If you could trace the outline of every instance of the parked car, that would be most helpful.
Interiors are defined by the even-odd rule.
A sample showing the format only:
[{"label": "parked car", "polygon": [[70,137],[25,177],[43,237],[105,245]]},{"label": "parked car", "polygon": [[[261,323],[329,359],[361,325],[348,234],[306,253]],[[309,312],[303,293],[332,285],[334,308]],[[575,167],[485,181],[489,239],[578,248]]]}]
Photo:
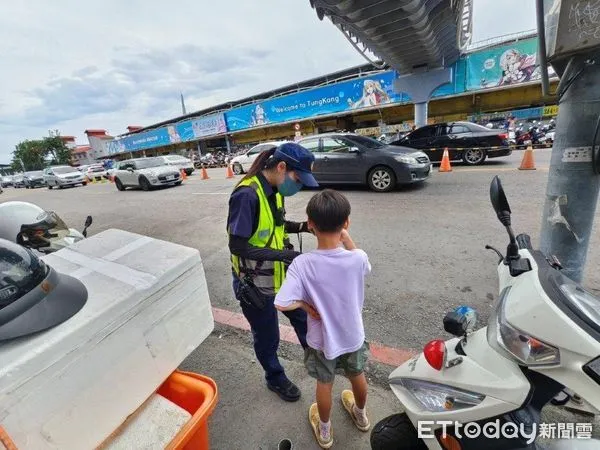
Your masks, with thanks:
[{"label": "parked car", "polygon": [[4,188],[5,187],[13,186],[13,177],[11,176],[4,176],[0,178],[0,186]]},{"label": "parked car", "polygon": [[43,171],[30,171],[24,173],[24,185],[27,189],[46,186],[44,179],[44,175]]},{"label": "parked car", "polygon": [[25,187],[24,179],[24,175],[22,174],[17,174],[12,177],[12,184],[14,188],[21,188]]},{"label": "parked car", "polygon": [[78,185],[85,186],[87,183],[86,179],[82,173],[77,168],[64,165],[66,166],[56,166],[50,167],[44,170],[44,180],[48,188],[58,187],[61,189],[68,186],[74,186]]},{"label": "parked car", "polygon": [[191,159],[184,157],[180,155],[164,155],[160,156],[166,164],[172,166],[176,167],[179,171],[184,170],[187,176],[192,174],[195,169]]},{"label": "parked car", "polygon": [[[470,165],[482,164],[486,159],[511,155],[512,151],[509,146],[508,135],[505,130],[495,130],[470,122],[452,122],[424,126],[413,131],[397,141],[391,143],[391,145],[409,147],[421,150],[426,153],[433,162],[441,161],[444,148],[449,148],[449,156],[451,160],[461,160]],[[502,147],[491,151],[486,151],[491,147]]]},{"label": "parked car", "polygon": [[269,142],[261,143],[256,145],[251,148],[245,153],[232,158],[231,163],[233,172],[237,175],[239,175],[247,172],[251,166],[258,155],[263,151],[267,151],[284,143],[289,141],[271,141]]},{"label": "parked car", "polygon": [[102,178],[106,178],[108,175],[106,170],[102,164],[96,164],[94,165],[90,165],[82,171],[85,177],[89,180],[102,180]]},{"label": "parked car", "polygon": [[126,160],[119,163],[118,169],[114,172],[115,184],[119,191],[123,191],[129,187],[141,187],[144,191],[148,191],[154,187],[181,185],[182,181],[179,170],[175,167],[165,164],[164,160],[160,157],[149,157]]},{"label": "parked car", "polygon": [[313,174],[318,182],[324,184],[365,184],[378,193],[390,191],[397,185],[405,185],[425,181],[431,175],[431,162],[425,153],[411,148],[388,145],[371,138],[349,133],[330,133],[309,137],[299,140],[299,144],[315,154],[315,162],[313,168]]}]

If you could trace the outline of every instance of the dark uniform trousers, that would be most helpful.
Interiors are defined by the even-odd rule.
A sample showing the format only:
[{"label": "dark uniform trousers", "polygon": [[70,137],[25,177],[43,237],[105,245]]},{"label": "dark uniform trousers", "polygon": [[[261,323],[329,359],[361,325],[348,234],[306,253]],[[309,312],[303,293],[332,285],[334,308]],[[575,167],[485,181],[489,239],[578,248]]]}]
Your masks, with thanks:
[{"label": "dark uniform trousers", "polygon": [[[287,379],[283,368],[279,361],[277,354],[280,340],[278,316],[278,312],[274,305],[274,297],[266,297],[266,305],[264,309],[260,310],[242,301],[239,302],[243,313],[250,325],[253,337],[253,343],[256,356],[265,371],[265,377],[268,383],[272,385],[278,385]],[[283,312],[288,318],[295,331],[299,341],[304,349],[307,348],[306,338],[307,330],[307,316],[306,312],[300,309]],[[235,276],[233,278],[233,285],[234,293],[237,292],[237,286],[239,282]]]}]

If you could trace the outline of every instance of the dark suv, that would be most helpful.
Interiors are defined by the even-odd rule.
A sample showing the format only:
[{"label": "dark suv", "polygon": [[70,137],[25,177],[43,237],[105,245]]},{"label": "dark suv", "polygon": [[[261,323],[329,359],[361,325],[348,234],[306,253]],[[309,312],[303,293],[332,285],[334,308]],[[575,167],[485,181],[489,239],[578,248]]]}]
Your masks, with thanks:
[{"label": "dark suv", "polygon": [[398,184],[410,184],[425,181],[431,174],[431,163],[426,154],[411,148],[391,146],[370,138],[350,133],[330,133],[305,138],[298,141],[299,144],[315,154],[313,172],[317,182],[324,184],[366,184],[373,190],[377,192],[384,192],[391,191]]},{"label": "dark suv", "polygon": [[390,144],[418,149],[426,153],[433,162],[441,161],[444,149],[448,147],[450,160],[463,160],[466,164],[475,165],[483,163],[486,159],[511,155],[512,150],[509,148],[508,135],[504,130],[495,130],[470,122],[454,122],[430,125],[418,128],[399,140]]}]

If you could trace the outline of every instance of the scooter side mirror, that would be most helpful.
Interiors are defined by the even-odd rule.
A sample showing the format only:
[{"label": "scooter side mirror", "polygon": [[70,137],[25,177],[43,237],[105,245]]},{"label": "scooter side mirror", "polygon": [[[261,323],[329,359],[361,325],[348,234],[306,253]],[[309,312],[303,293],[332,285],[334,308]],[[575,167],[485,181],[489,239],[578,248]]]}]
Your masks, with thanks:
[{"label": "scooter side mirror", "polygon": [[91,225],[93,221],[92,216],[87,216],[82,233],[83,236],[87,238],[87,228]]},{"label": "scooter side mirror", "polygon": [[511,226],[511,210],[504,191],[500,180],[498,176],[495,176],[491,183],[490,188],[490,197],[492,205],[501,223],[505,226]]}]

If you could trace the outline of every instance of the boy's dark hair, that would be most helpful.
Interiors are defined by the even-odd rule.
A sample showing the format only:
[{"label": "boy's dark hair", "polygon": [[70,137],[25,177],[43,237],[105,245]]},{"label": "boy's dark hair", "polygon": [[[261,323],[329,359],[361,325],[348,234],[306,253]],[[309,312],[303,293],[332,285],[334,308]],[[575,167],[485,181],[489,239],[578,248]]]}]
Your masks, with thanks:
[{"label": "boy's dark hair", "polygon": [[306,210],[308,218],[313,222],[315,227],[321,232],[340,232],[349,216],[351,211],[351,207],[347,198],[337,191],[329,189],[325,189],[312,197],[308,203]]}]

